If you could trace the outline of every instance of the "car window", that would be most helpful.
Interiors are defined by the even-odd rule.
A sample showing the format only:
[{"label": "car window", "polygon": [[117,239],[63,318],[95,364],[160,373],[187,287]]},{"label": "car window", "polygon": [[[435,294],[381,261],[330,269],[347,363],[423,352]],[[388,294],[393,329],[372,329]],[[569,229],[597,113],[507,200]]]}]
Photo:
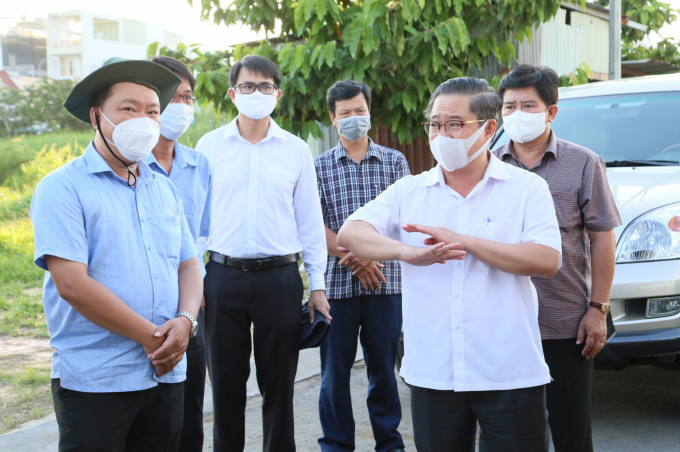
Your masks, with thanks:
[{"label": "car window", "polygon": [[[664,93],[644,93],[593,97],[563,100],[559,102],[559,112],[551,127],[559,138],[581,145],[597,153],[607,162],[622,161],[657,160],[680,163],[680,92],[666,92]],[[507,134],[501,132],[493,146],[493,150],[509,141]]]}]

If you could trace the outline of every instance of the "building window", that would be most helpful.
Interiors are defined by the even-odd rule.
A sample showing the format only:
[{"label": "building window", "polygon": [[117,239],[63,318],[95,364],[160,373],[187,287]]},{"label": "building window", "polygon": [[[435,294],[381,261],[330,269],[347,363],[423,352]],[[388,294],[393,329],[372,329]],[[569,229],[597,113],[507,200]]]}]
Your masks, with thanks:
[{"label": "building window", "polygon": [[95,18],[93,22],[94,28],[94,38],[112,41],[119,41],[119,22],[100,19]]}]

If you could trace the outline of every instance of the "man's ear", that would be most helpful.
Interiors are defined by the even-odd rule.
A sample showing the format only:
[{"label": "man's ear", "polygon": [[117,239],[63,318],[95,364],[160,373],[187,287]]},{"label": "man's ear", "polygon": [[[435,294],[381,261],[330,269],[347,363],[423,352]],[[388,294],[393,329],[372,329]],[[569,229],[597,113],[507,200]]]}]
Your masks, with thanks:
[{"label": "man's ear", "polygon": [[95,108],[93,107],[92,106],[89,113],[92,127],[96,130],[97,130],[97,124],[96,117],[97,113]]},{"label": "man's ear", "polygon": [[276,101],[277,99],[277,103],[278,101],[281,97],[282,95],[282,91],[280,90],[278,90]]},{"label": "man's ear", "polygon": [[559,109],[557,105],[552,105],[548,108],[547,113],[547,117],[548,123],[550,123],[554,121],[558,112]]},{"label": "man's ear", "polygon": [[233,103],[234,101],[235,103],[235,94],[236,94],[233,88],[229,88],[228,93],[229,96]]},{"label": "man's ear", "polygon": [[329,113],[329,117],[331,121],[332,125],[335,125],[335,119],[333,114],[330,110],[328,113]]},{"label": "man's ear", "polygon": [[486,138],[493,136],[497,129],[497,121],[494,119],[490,119],[487,124],[485,130],[484,135],[488,137]]}]

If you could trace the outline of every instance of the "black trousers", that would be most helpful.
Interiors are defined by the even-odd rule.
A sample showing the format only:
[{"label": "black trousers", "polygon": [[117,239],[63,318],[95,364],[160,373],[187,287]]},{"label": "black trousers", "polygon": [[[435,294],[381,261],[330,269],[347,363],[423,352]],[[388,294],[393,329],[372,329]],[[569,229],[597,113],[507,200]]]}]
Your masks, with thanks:
[{"label": "black trousers", "polygon": [[295,451],[293,405],[294,381],[298,362],[301,327],[301,306],[303,295],[303,284],[296,263],[264,271],[252,272],[226,267],[211,261],[207,264],[204,286],[206,305],[206,340],[208,364],[213,393],[214,413],[214,451],[219,452],[243,451],[245,442],[246,385],[250,371],[251,339],[251,323],[253,327],[252,339],[258,384],[263,398],[262,405],[264,442],[263,452]]},{"label": "black trousers", "polygon": [[156,387],[139,391],[108,393],[88,393],[61,388],[59,379],[52,379],[51,386],[56,417],[59,430],[59,452],[177,452],[182,425],[183,413],[183,383],[167,384],[160,383]]},{"label": "black trousers", "polygon": [[355,451],[355,422],[353,416],[350,388],[351,371],[356,355],[358,336],[361,342],[369,381],[367,404],[377,452],[385,452],[395,449],[403,449],[404,444],[398,429],[402,416],[401,407],[395,373],[397,346],[402,324],[402,294],[388,295],[367,295],[330,301],[333,322],[329,333],[320,348],[321,373],[322,379],[319,400],[319,412],[323,435],[318,441],[322,452]]},{"label": "black trousers", "polygon": [[545,386],[509,390],[462,392],[434,390],[412,386],[411,397],[414,437],[417,452],[456,452],[463,451],[474,452],[477,420],[485,433],[487,448],[490,452],[548,452],[547,417],[545,405]]},{"label": "black trousers", "polygon": [[[553,381],[546,386],[546,397],[548,413],[548,419],[554,447],[556,452],[593,452],[591,417],[591,404],[593,369],[593,360],[588,360],[580,354],[586,344],[576,345],[576,338],[559,340],[543,340],[542,344],[545,360],[549,367]],[[485,434],[480,437],[480,452],[487,452]]]},{"label": "black trousers", "polygon": [[591,418],[591,403],[593,372],[593,359],[588,360],[580,354],[585,344],[577,345],[576,338],[560,340],[543,340],[542,343],[545,359],[549,367],[553,382],[546,386],[549,423],[554,445],[556,452],[593,452]]},{"label": "black trousers", "polygon": [[186,353],[187,359],[187,376],[184,386],[184,419],[179,448],[179,452],[202,452],[204,439],[203,424],[203,409],[206,371],[205,322],[203,310],[199,310],[197,321],[199,325],[198,333],[195,337],[190,339]]}]

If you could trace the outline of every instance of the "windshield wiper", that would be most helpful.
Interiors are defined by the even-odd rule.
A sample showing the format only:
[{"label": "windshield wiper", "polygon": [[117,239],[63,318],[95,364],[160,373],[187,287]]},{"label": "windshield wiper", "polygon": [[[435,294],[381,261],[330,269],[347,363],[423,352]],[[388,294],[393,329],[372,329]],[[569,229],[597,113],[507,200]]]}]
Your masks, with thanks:
[{"label": "windshield wiper", "polygon": [[640,166],[671,166],[680,164],[680,162],[676,161],[666,160],[617,160],[613,161],[605,162],[607,167],[617,167]]}]

